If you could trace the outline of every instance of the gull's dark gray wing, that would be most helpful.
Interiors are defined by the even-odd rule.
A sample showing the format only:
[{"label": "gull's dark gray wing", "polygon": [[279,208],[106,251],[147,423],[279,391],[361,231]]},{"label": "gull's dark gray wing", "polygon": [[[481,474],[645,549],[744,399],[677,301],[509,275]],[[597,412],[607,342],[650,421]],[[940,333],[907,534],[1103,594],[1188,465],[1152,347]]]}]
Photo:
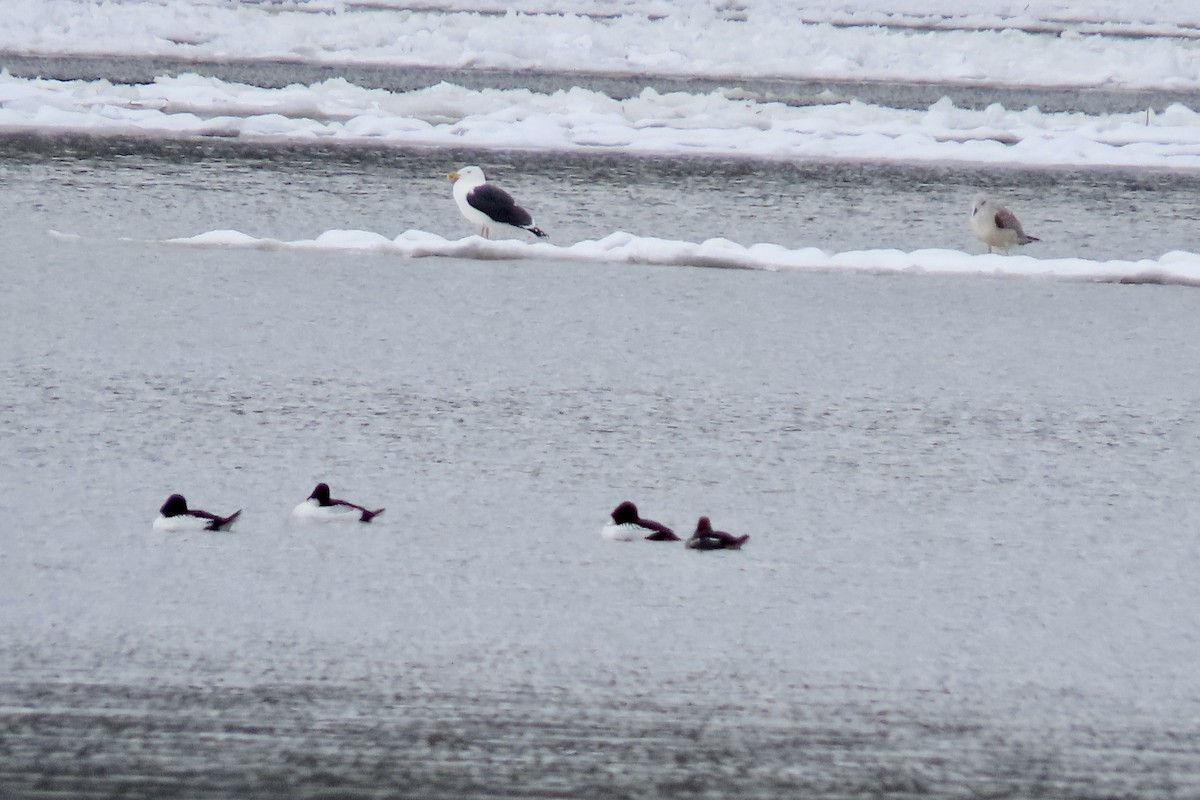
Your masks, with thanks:
[{"label": "gull's dark gray wing", "polygon": [[997,228],[1014,230],[1019,236],[1023,236],[1024,234],[1021,224],[1012,212],[1004,207],[1002,207],[995,212],[995,223]]},{"label": "gull's dark gray wing", "polygon": [[468,193],[466,198],[469,205],[485,214],[494,221],[524,228],[533,224],[532,216],[524,209],[517,205],[511,195],[502,189],[486,183],[477,187]]},{"label": "gull's dark gray wing", "polygon": [[998,228],[1009,229],[1013,230],[1017,235],[1019,244],[1026,244],[1032,241],[1041,241],[1038,237],[1031,236],[1025,233],[1021,224],[1017,219],[1014,214],[1005,207],[1001,207],[995,214],[995,223]]}]

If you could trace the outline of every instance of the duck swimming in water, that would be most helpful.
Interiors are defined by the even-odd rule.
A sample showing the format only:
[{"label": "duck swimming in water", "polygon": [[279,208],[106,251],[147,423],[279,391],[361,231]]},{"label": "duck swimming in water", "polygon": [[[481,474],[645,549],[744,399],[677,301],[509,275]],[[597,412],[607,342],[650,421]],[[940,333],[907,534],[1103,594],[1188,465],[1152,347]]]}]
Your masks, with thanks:
[{"label": "duck swimming in water", "polygon": [[190,530],[227,531],[241,514],[240,509],[230,515],[223,517],[210,512],[197,509],[189,509],[185,498],[180,494],[172,494],[160,509],[160,516],[152,523],[155,530],[167,532]]},{"label": "duck swimming in water", "polygon": [[612,522],[602,528],[601,534],[603,538],[616,541],[650,540],[655,541],[677,541],[681,539],[668,527],[655,521],[641,518],[635,504],[629,501],[624,501],[611,514]]},{"label": "duck swimming in water", "polygon": [[369,522],[384,511],[384,508],[370,510],[362,506],[344,500],[331,498],[330,487],[323,482],[318,484],[308,498],[293,509],[292,514],[295,518],[313,521],[352,521]]},{"label": "duck swimming in water", "polygon": [[698,521],[696,530],[686,543],[686,548],[702,550],[739,549],[749,539],[749,535],[736,536],[723,531],[714,530],[708,517],[703,515]]}]

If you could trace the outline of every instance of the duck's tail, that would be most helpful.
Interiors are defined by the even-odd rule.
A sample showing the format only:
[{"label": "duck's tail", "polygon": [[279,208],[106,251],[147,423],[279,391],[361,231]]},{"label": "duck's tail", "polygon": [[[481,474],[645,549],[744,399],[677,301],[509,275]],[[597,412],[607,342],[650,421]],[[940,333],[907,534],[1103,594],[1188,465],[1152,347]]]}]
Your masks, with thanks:
[{"label": "duck's tail", "polygon": [[212,531],[228,531],[234,522],[241,514],[243,510],[239,509],[232,514],[226,517],[213,519],[205,529]]}]

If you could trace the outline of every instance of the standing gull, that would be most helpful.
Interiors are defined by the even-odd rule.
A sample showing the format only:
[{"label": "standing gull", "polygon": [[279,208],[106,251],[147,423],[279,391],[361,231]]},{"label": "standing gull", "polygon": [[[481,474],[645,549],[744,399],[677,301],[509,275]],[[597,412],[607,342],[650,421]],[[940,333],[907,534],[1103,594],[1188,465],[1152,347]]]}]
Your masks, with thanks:
[{"label": "standing gull", "polygon": [[973,234],[988,246],[988,252],[991,253],[993,248],[1001,248],[1006,255],[1014,244],[1023,245],[1033,241],[1041,241],[1036,237],[1027,235],[1018,219],[1008,208],[991,200],[983,194],[977,194],[973,199],[970,223]]},{"label": "standing gull", "polygon": [[488,182],[482,169],[477,166],[466,166],[447,175],[453,183],[453,196],[462,215],[476,228],[484,238],[490,238],[493,233],[502,238],[511,238],[519,235],[518,231],[525,231],[541,238],[548,235],[535,226],[533,218],[528,211],[516,204],[512,196],[502,189]]}]

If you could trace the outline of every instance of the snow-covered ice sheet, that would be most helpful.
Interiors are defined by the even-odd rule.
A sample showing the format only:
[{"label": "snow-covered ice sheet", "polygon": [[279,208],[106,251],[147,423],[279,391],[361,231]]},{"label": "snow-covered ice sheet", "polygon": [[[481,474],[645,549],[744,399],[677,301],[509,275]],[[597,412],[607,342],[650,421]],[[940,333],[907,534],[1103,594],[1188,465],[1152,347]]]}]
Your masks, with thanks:
[{"label": "snow-covered ice sheet", "polygon": [[158,79],[150,85],[113,84],[107,81],[53,81],[0,75],[0,130],[46,130],[178,136],[230,136],[259,139],[537,150],[561,150],[801,159],[854,159],[927,162],[954,161],[1027,166],[1077,165],[1200,168],[1200,114],[1178,104],[1161,113],[1091,115],[1008,110],[996,104],[982,110],[961,109],[945,98],[923,111],[898,110],[854,101],[799,107],[745,99],[732,89],[705,94],[644,92],[623,102],[584,88],[545,94],[522,90],[472,90],[448,83],[404,93],[365,89],[339,79],[272,90],[192,75]]},{"label": "snow-covered ice sheet", "polygon": [[1200,87],[1200,14],[1187,3],[1113,1],[1080,5],[1059,0],[1040,2],[956,3],[951,10],[928,0],[805,3],[803,10],[780,0],[755,0],[734,4],[719,2],[585,2],[581,0],[434,2],[411,4],[397,0],[233,3],[219,2],[168,3],[145,1],[86,3],[69,0],[5,0],[0,49],[25,54],[142,54],[188,59],[282,59],[324,63],[354,63],[673,75],[758,76],[854,80],[947,81],[1039,86]]},{"label": "snow-covered ice sheet", "polygon": [[886,249],[831,253],[815,248],[791,249],[767,242],[746,246],[720,238],[698,243],[668,240],[616,232],[603,238],[566,245],[514,240],[489,241],[475,235],[454,241],[425,231],[409,230],[392,239],[370,231],[330,230],[311,240],[286,241],[256,237],[234,230],[222,230],[167,241],[171,244],[191,246],[342,251],[368,251],[412,257],[443,257],[480,260],[529,260],[588,263],[623,263],[647,265],[770,270],[795,269],[822,270],[856,270],[883,273],[1044,277],[1111,282],[1200,285],[1200,253],[1172,252],[1155,259],[1102,261],[1076,258],[1040,259],[1028,256],[991,254],[975,255],[948,249],[929,249],[907,252]]}]

